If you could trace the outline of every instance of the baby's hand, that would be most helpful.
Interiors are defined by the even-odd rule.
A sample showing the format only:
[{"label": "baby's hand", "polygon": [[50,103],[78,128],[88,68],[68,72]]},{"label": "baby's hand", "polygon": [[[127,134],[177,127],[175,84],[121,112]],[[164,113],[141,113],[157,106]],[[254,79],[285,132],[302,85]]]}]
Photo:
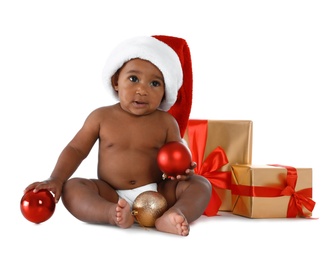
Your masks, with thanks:
[{"label": "baby's hand", "polygon": [[44,189],[48,190],[54,194],[55,196],[55,202],[56,204],[59,200],[61,196],[61,194],[63,183],[61,180],[54,178],[50,178],[50,179],[40,182],[35,182],[29,185],[25,188],[24,193],[28,192],[28,191],[33,189],[34,192],[38,192],[40,190]]},{"label": "baby's hand", "polygon": [[190,168],[185,171],[185,174],[181,175],[178,175],[174,178],[173,176],[171,179],[183,180],[187,180],[188,179],[194,174],[195,174],[194,169],[195,169],[197,165],[196,162],[192,162]]}]

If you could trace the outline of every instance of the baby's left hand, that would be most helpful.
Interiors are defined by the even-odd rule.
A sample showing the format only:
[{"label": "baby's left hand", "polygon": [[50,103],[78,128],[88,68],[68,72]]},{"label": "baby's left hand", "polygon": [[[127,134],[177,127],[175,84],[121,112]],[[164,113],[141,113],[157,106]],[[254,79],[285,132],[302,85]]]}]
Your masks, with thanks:
[{"label": "baby's left hand", "polygon": [[190,178],[191,176],[195,174],[194,169],[195,169],[197,165],[196,162],[192,162],[190,168],[185,171],[185,174],[181,175],[177,175],[176,177],[171,177],[172,180],[176,179],[179,180],[186,180]]}]

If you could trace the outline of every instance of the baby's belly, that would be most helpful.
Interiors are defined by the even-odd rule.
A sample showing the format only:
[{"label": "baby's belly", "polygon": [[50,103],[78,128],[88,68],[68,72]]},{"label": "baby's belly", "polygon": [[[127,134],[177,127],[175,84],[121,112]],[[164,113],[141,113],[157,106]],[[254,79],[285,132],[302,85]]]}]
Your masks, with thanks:
[{"label": "baby's belly", "polygon": [[100,156],[98,166],[98,178],[103,180],[111,185],[115,189],[131,189],[148,184],[149,183],[158,182],[163,179],[161,176],[162,174],[157,165],[156,160],[156,154],[143,152],[131,152],[120,152],[117,154]]}]

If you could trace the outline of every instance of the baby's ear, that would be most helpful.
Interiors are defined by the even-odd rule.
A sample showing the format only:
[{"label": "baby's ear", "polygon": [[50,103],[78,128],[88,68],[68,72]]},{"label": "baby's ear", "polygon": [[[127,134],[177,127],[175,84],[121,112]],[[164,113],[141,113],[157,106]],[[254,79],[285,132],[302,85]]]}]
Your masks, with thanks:
[{"label": "baby's ear", "polygon": [[117,85],[118,87],[118,73],[116,72],[111,78],[111,84],[113,89],[117,91],[118,90]]}]

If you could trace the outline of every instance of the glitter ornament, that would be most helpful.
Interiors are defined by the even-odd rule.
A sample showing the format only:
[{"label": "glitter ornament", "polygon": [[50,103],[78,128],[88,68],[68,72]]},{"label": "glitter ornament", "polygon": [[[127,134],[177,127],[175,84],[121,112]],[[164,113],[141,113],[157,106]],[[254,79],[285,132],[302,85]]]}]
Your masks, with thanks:
[{"label": "glitter ornament", "polygon": [[154,227],[156,219],[163,215],[167,208],[168,207],[166,199],[159,192],[153,191],[145,191],[138,195],[134,201],[132,209],[132,214],[140,225],[144,227]]}]

